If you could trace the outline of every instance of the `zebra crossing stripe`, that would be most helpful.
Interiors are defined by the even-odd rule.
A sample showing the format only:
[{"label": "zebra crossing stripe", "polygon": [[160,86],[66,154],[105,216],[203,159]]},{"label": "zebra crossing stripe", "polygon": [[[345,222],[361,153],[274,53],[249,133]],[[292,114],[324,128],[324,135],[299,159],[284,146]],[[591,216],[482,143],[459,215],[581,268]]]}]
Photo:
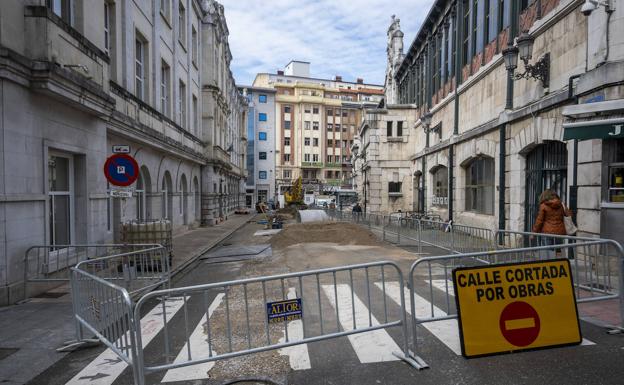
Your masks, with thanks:
[{"label": "zebra crossing stripe", "polygon": [[[111,349],[107,349],[92,361],[65,385],[111,385],[122,373],[128,367],[127,363],[119,358]],[[144,347],[151,342],[164,326],[162,310],[162,306],[160,303],[141,319],[141,324],[142,342]],[[165,301],[167,320],[170,320],[183,306],[184,302],[182,298],[169,298]]]},{"label": "zebra crossing stripe", "polygon": [[[461,346],[459,336],[458,324],[456,319],[435,321],[421,324],[457,355],[461,355]],[[422,316],[431,315],[431,303],[414,292],[414,303],[416,314]],[[400,304],[400,287],[398,282],[386,282],[386,293],[395,303]],[[404,287],[404,292],[406,304],[405,304],[407,312],[411,315],[411,307],[410,290]],[[448,314],[434,305],[433,309],[435,316],[445,316]],[[382,282],[376,282],[375,284],[378,288],[382,288]]]},{"label": "zebra crossing stripe", "polygon": [[[277,351],[281,355],[287,355],[289,358],[289,363],[292,370],[302,370],[311,369],[311,365],[308,350],[307,344],[302,344],[280,349]],[[287,324],[289,341],[293,341],[302,340],[304,337],[303,328],[303,324],[301,320],[294,320]],[[288,300],[296,298],[296,293],[294,288],[289,288],[287,295]],[[283,336],[279,342],[281,343],[285,342],[285,331]]]},{"label": "zebra crossing stripe", "polygon": [[[224,297],[224,293],[218,293],[208,309],[208,314],[200,319],[199,323],[189,337],[188,343],[185,344],[174,361],[174,364],[188,361],[188,350],[190,345],[191,356],[194,358],[202,358],[209,357],[211,352],[211,347],[207,340],[207,333],[204,325],[221,303]],[[204,363],[172,369],[167,371],[161,382],[169,382],[199,380],[209,378],[208,372],[214,367],[215,362]],[[212,356],[217,353],[212,349]]]},{"label": "zebra crossing stripe", "polygon": [[[347,336],[350,342],[361,363],[368,363],[392,361],[400,360],[392,353],[401,350],[388,333],[382,329],[374,331],[356,334]],[[354,292],[353,296],[354,301],[351,300],[352,292],[350,286],[346,284],[338,284],[336,293],[334,293],[334,285],[323,285],[323,289],[330,302],[334,309],[338,309],[339,320],[343,330],[353,330],[353,305],[355,310],[355,320],[357,328],[369,327],[369,310]],[[379,325],[378,319],[371,315],[372,326]],[[337,305],[335,297],[337,293],[338,304]]]},{"label": "zebra crossing stripe", "polygon": [[445,292],[448,290],[449,296],[455,296],[454,290],[453,283],[451,280],[441,279],[432,279],[431,281],[427,280],[425,280],[425,282],[442,291]]}]

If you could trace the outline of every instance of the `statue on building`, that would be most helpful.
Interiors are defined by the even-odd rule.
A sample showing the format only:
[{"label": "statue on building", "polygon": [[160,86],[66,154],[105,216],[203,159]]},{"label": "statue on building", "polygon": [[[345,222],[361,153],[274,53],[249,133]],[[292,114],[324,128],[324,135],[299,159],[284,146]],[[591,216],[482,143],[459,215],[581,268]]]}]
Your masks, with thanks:
[{"label": "statue on building", "polygon": [[403,39],[404,35],[400,28],[400,20],[394,15],[392,15],[391,23],[388,29],[387,58],[387,64],[385,84],[385,103],[386,105],[398,103],[398,86],[395,79],[395,74],[402,61],[404,56],[403,51]]}]

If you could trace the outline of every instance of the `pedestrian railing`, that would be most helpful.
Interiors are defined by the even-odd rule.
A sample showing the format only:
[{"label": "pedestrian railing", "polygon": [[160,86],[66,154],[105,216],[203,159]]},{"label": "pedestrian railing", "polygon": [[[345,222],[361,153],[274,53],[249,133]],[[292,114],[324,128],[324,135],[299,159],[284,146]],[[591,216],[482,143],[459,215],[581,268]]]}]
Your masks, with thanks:
[{"label": "pedestrian railing", "polygon": [[[525,262],[554,259],[573,254],[575,259],[570,260],[577,303],[615,299],[619,299],[620,315],[624,328],[624,300],[621,289],[624,285],[624,251],[621,245],[611,240],[585,240],[584,242],[480,252],[428,257],[422,258],[413,263],[410,269],[408,279],[409,295],[407,295],[412,321],[412,348],[418,358],[417,326],[429,322],[457,319],[452,279],[453,268],[491,264]],[[428,306],[416,306],[418,302],[422,305],[423,301],[418,299],[426,299]]]}]

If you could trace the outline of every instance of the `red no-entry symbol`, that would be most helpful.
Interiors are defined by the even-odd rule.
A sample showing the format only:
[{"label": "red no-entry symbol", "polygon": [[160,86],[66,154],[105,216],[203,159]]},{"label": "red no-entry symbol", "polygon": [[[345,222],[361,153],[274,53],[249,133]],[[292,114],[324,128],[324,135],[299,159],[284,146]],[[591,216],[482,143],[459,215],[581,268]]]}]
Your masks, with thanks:
[{"label": "red no-entry symbol", "polygon": [[538,337],[540,330],[540,319],[538,313],[532,306],[525,302],[518,301],[509,304],[502,311],[499,322],[501,332],[505,339],[513,345],[520,347],[524,347],[533,343]]}]

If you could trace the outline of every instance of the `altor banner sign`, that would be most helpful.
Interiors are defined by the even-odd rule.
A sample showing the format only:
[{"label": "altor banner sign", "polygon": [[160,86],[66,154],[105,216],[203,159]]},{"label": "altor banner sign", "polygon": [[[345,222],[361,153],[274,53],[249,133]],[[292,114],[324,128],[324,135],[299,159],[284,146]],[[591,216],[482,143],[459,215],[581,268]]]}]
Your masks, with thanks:
[{"label": "altor banner sign", "polygon": [[462,352],[465,357],[474,357],[506,352],[510,352],[558,346],[580,344],[582,340],[580,329],[569,260],[564,259],[526,263],[519,263],[460,268],[453,270],[453,280],[457,303]]}]

